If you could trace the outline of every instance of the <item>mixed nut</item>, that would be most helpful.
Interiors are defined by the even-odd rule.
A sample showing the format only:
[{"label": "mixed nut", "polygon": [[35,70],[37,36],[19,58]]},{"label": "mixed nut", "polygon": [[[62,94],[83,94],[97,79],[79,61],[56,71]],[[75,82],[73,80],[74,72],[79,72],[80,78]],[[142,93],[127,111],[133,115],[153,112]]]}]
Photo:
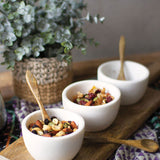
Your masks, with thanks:
[{"label": "mixed nut", "polygon": [[31,123],[28,128],[32,133],[42,136],[49,137],[58,137],[67,135],[76,131],[78,128],[77,124],[73,121],[61,121],[56,118],[57,117],[52,117],[50,122],[48,119],[45,119],[45,121],[39,120],[38,119],[35,123]]},{"label": "mixed nut", "polygon": [[114,98],[108,91],[106,94],[105,88],[102,89],[96,88],[94,85],[91,90],[88,90],[90,91],[86,94],[80,93],[82,92],[77,92],[77,94],[73,101],[78,104],[88,106],[93,106],[105,104],[111,102]]}]

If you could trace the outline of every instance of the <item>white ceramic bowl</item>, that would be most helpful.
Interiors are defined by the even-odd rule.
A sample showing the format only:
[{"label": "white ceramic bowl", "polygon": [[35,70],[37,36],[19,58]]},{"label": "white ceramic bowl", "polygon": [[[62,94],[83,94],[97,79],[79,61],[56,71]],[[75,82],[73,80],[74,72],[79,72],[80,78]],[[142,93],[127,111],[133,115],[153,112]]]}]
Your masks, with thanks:
[{"label": "white ceramic bowl", "polygon": [[[64,108],[65,109],[78,113],[85,119],[85,123],[86,125],[85,130],[88,131],[98,131],[103,130],[110,126],[115,119],[119,110],[120,102],[120,98],[121,94],[119,89],[113,85],[108,83],[106,83],[96,80],[84,80],[82,81],[76,82],[71,84],[64,89],[62,93],[62,100]],[[115,99],[106,104],[94,106],[86,106],[77,104],[73,102],[73,98],[76,96],[78,91],[79,91],[82,93],[88,93],[88,92],[93,86],[97,86],[96,87],[101,89],[105,88],[114,98]]]},{"label": "white ceramic bowl", "polygon": [[52,116],[56,116],[59,120],[68,120],[75,121],[78,126],[78,130],[68,135],[67,135],[60,137],[45,137],[34,134],[28,130],[28,128],[29,124],[34,122],[39,119],[41,119],[41,113],[40,111],[36,111],[26,116],[22,122],[22,132],[25,145],[30,154],[37,160],[54,160],[52,159],[59,160],[72,160],[79,151],[83,141],[85,124],[84,119],[79,115],[63,109],[57,109],[53,108],[55,109],[48,109],[47,111],[50,117]]},{"label": "white ceramic bowl", "polygon": [[146,90],[148,83],[149,75],[149,71],[144,65],[131,61],[125,61],[124,64],[124,71],[126,78],[126,80],[125,81],[121,80],[117,80],[120,68],[120,61],[118,60],[114,60],[116,61],[109,61],[100,65],[98,68],[97,74],[97,78],[98,80],[113,84],[114,85],[118,87],[121,91],[122,96],[121,99],[121,105],[130,105],[135,103],[139,101],[143,96]]}]

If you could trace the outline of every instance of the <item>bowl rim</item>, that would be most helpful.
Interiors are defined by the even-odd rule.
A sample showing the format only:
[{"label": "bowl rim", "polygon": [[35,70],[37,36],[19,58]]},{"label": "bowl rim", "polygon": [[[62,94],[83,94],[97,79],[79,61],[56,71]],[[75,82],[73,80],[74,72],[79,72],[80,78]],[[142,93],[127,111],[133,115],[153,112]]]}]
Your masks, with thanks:
[{"label": "bowl rim", "polygon": [[[92,110],[93,109],[105,108],[110,106],[115,103],[121,99],[121,92],[119,88],[114,85],[110,83],[97,80],[93,79],[88,79],[90,80],[83,80],[75,82],[72,83],[65,88],[62,93],[62,103],[64,99],[66,99],[70,102],[69,103],[73,104],[70,106],[75,105],[79,106],[79,108],[84,109]],[[86,83],[87,82],[92,82],[101,83],[105,85],[105,86],[107,85],[113,88],[117,91],[118,95],[117,97],[113,97],[115,98],[110,102],[105,104],[93,106],[88,106],[82,105],[75,103],[68,98],[67,95],[68,90],[73,87],[80,84]]]},{"label": "bowl rim", "polygon": [[134,61],[129,60],[125,60],[124,62],[125,64],[125,62],[134,64],[141,67],[142,68],[146,71],[146,75],[141,78],[132,80],[127,80],[123,81],[125,80],[120,80],[112,78],[103,73],[102,70],[107,64],[115,62],[120,62],[120,60],[110,60],[112,61],[108,61],[103,63],[98,66],[97,73],[97,77],[99,73],[100,74],[101,74],[106,77],[110,80],[117,83],[127,83],[125,84],[129,83],[127,84],[131,83],[135,83],[143,81],[149,78],[150,72],[148,68],[142,64]]},{"label": "bowl rim", "polygon": [[81,125],[80,125],[81,127],[79,128],[74,132],[70,134],[64,136],[56,137],[46,137],[35,134],[30,131],[29,130],[26,125],[26,124],[29,119],[30,118],[36,114],[41,114],[40,112],[42,111],[38,110],[34,111],[33,112],[29,114],[22,120],[22,125],[21,123],[22,129],[22,137],[23,135],[24,130],[27,134],[36,138],[38,138],[38,137],[43,139],[46,140],[44,139],[48,140],[59,141],[66,139],[68,139],[77,135],[80,133],[85,131],[85,123],[84,118],[80,115],[71,111],[60,108],[48,108],[50,109],[46,109],[46,111],[49,110],[56,110],[54,111],[59,110],[61,113],[61,111],[63,112],[67,112],[67,114],[72,114],[73,116],[73,114],[78,117],[79,120],[80,118]]}]

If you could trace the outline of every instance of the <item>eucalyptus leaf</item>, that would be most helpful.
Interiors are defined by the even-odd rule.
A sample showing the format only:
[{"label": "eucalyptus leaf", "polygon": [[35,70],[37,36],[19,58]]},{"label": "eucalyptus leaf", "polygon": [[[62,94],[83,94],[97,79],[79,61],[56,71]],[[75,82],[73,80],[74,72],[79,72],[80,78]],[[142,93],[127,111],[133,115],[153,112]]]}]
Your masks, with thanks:
[{"label": "eucalyptus leaf", "polygon": [[25,16],[24,14],[23,20],[24,18],[24,22],[29,23],[31,22],[31,15],[27,14]]},{"label": "eucalyptus leaf", "polygon": [[0,24],[0,32],[3,32],[4,30],[4,28],[2,24]]},{"label": "eucalyptus leaf", "polygon": [[59,60],[65,60],[71,62],[72,57],[71,52],[74,47],[80,49],[83,54],[86,54],[86,47],[87,42],[96,45],[96,42],[87,36],[83,29],[85,22],[96,23],[103,22],[105,18],[99,15],[93,16],[88,12],[85,18],[82,13],[87,9],[87,4],[82,0],[4,0],[0,2],[0,41],[5,47],[5,51],[3,51],[3,56],[5,60],[3,64],[7,64],[9,68],[10,67],[14,67],[15,62],[23,60],[24,57],[58,57]]},{"label": "eucalyptus leaf", "polygon": [[18,14],[25,15],[26,13],[25,5],[24,1],[21,1],[19,7],[17,11]]}]

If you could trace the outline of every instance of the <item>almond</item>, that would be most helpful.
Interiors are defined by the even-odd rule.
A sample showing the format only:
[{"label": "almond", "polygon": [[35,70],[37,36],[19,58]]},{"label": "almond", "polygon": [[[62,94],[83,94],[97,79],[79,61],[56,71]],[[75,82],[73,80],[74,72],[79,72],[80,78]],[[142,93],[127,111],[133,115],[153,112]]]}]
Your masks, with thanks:
[{"label": "almond", "polygon": [[71,122],[71,126],[74,130],[74,128],[78,129],[78,127],[74,121]]},{"label": "almond", "polygon": [[51,134],[50,133],[46,133],[42,135],[45,137],[51,137]]},{"label": "almond", "polygon": [[42,129],[43,127],[43,125],[38,119],[35,123],[38,127]]}]

